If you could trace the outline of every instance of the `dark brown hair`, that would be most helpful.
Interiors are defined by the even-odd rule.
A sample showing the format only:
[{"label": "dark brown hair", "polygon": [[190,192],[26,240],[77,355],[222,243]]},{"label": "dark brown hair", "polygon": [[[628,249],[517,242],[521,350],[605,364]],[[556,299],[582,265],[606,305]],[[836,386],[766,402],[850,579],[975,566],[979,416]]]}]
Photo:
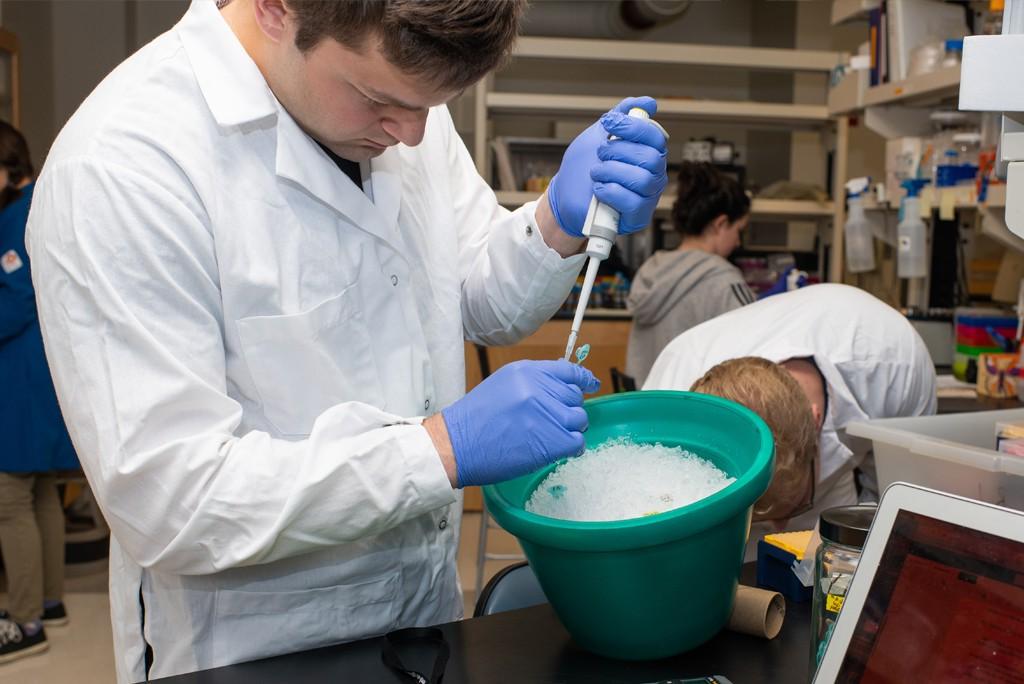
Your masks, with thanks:
[{"label": "dark brown hair", "polygon": [[723,174],[710,163],[684,162],[678,175],[677,198],[672,209],[673,224],[676,230],[684,235],[700,236],[709,223],[721,215],[726,215],[730,222],[735,222],[750,212],[750,200],[736,180]]},{"label": "dark brown hair", "polygon": [[34,171],[29,152],[27,143],[23,135],[15,128],[4,121],[0,121],[0,165],[8,171],[9,176],[7,186],[0,189],[0,209],[5,208],[20,196],[22,192],[16,188],[23,180],[32,178]]},{"label": "dark brown hair", "polygon": [[296,47],[305,53],[325,38],[331,38],[351,49],[362,49],[367,38],[379,39],[383,55],[392,64],[408,74],[427,77],[433,83],[443,88],[460,89],[470,86],[504,61],[510,54],[527,0],[286,0],[286,5],[295,14],[297,23]]}]

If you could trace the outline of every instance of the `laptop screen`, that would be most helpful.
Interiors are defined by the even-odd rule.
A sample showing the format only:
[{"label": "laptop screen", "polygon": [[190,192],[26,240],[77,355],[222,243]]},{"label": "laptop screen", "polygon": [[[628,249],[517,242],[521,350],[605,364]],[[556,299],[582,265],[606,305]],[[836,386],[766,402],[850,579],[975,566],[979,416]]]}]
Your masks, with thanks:
[{"label": "laptop screen", "polygon": [[1024,683],[1024,544],[901,509],[896,518],[836,682],[864,684],[910,682]]}]

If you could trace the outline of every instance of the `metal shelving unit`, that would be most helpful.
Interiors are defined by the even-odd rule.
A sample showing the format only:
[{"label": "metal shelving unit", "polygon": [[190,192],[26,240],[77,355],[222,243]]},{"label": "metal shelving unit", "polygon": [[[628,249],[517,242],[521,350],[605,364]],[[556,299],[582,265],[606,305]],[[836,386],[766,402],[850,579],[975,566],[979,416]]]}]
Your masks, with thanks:
[{"label": "metal shelving unit", "polygon": [[[715,67],[796,72],[828,73],[841,61],[842,53],[827,51],[714,46],[625,41],[525,37],[518,40],[514,60],[569,60],[599,63],[634,63]],[[832,116],[827,105],[672,98],[660,98],[658,117],[664,119],[699,119],[779,125],[790,128],[819,130],[823,135],[834,132],[836,136],[833,172],[833,196],[843,197],[847,152],[848,124],[846,116]],[[618,100],[610,97],[529,92],[501,92],[493,89],[493,76],[476,85],[475,106],[474,156],[479,172],[486,178],[490,178],[489,139],[489,122],[491,115],[513,112],[535,114],[597,115],[614,106]],[[754,199],[752,212],[755,216],[783,220],[815,220],[822,227],[832,220],[830,281],[841,280],[844,203]],[[498,192],[501,204],[516,206],[536,198],[535,193],[515,192]],[[662,212],[670,210],[672,198],[663,198],[658,208]]]}]

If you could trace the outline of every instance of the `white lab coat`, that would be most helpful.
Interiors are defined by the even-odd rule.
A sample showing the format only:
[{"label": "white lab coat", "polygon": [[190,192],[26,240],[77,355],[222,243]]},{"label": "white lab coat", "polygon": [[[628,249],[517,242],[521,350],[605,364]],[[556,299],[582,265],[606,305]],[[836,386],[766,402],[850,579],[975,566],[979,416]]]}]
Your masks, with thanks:
[{"label": "white lab coat", "polygon": [[[789,521],[789,529],[813,529],[822,509],[858,502],[852,472],[868,452],[871,444],[846,434],[845,427],[852,422],[880,418],[934,414],[936,407],[935,369],[924,343],[905,317],[870,294],[851,286],[822,284],[771,297],[712,319],[679,335],[661,352],[643,388],[686,390],[709,369],[728,359],[755,355],[777,363],[792,358],[813,358],[827,384],[828,407],[820,437],[820,463],[814,510]],[[763,535],[766,528],[755,530]],[[758,535],[752,533],[752,544]]]},{"label": "white lab coat", "polygon": [[395,628],[454,620],[463,615],[455,565],[461,504],[420,421],[464,395],[464,336],[481,343],[512,344],[550,318],[572,286],[584,257],[564,259],[546,246],[535,223],[533,203],[509,213],[477,174],[444,106],[431,110],[421,146],[393,148],[363,167],[364,195],[285,113],[211,1],[198,0],[179,24],[120,65],[88,98],[56,140],[37,185],[28,231],[43,332],[60,402],[81,461],[113,533],[111,545],[111,602],[119,682],[143,679],[143,629],[155,656],[150,676],[159,677],[384,633]]}]

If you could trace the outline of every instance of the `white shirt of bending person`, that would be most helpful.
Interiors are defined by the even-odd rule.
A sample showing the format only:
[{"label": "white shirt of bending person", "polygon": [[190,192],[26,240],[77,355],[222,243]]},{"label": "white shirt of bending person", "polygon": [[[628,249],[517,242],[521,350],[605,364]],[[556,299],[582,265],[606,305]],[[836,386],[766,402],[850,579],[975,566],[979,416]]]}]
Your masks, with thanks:
[{"label": "white shirt of bending person", "polygon": [[116,68],[80,107],[53,145],[37,186],[28,232],[47,352],[64,413],[86,472],[112,530],[109,571],[118,681],[142,681],[146,643],[154,650],[150,677],[156,678],[381,634],[400,626],[439,624],[463,616],[455,561],[462,503],[421,420],[464,396],[464,338],[486,344],[511,344],[534,330],[563,303],[584,257],[563,258],[543,241],[532,202],[512,213],[502,208],[476,171],[445,106],[430,107],[421,144],[392,146],[362,165],[362,192],[285,111],[213,2],[199,0],[178,24]]},{"label": "white shirt of bending person", "polygon": [[[675,338],[658,357],[643,389],[687,390],[712,367],[727,360],[747,356],[762,357],[777,363],[792,359],[813,359],[826,383],[827,403],[819,440],[820,458],[813,509],[784,523],[785,529],[814,529],[821,511],[831,507],[858,503],[853,471],[867,457],[871,442],[847,435],[844,427],[853,422],[880,418],[931,415],[936,411],[935,369],[923,341],[903,315],[865,291],[845,285],[821,284],[770,297],[720,316],[691,329]],[[779,528],[774,521],[755,525],[748,546],[748,560],[760,537]]]}]

